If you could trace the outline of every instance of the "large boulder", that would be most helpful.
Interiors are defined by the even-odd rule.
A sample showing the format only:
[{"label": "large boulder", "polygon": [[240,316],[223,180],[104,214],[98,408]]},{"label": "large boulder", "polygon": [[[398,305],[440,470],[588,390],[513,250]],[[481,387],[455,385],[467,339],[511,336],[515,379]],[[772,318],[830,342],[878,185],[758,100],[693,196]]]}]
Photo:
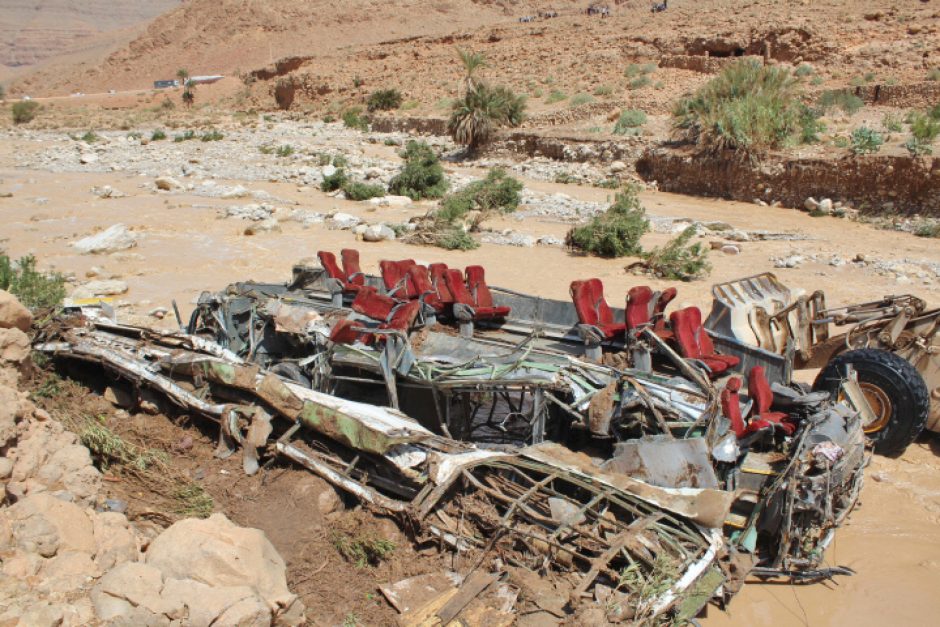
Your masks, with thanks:
[{"label": "large boulder", "polygon": [[178,579],[190,579],[215,587],[250,586],[262,597],[275,615],[299,615],[300,601],[288,589],[286,581],[286,567],[284,561],[261,530],[238,527],[224,515],[216,513],[204,520],[188,519],[177,522],[153,540],[146,554],[146,564],[159,568],[167,577]]},{"label": "large boulder", "polygon": [[29,331],[32,323],[32,316],[28,309],[19,302],[16,297],[4,290],[0,290],[0,328],[6,329],[15,328],[25,333]]},{"label": "large boulder", "polygon": [[115,224],[105,230],[72,243],[72,247],[76,248],[79,252],[88,254],[107,253],[128,249],[137,246],[137,237],[124,224]]},{"label": "large boulder", "polygon": [[81,444],[75,434],[64,429],[60,423],[53,421],[29,421],[16,446],[8,455],[14,462],[8,490],[24,494],[29,494],[48,491],[65,491],[76,503],[91,505],[97,496],[100,484],[100,473],[93,465],[88,449]]},{"label": "large boulder", "polygon": [[30,341],[28,336],[18,328],[0,328],[0,366],[7,365],[17,365],[25,363],[30,355]]},{"label": "large boulder", "polygon": [[94,554],[96,547],[93,522],[85,510],[73,503],[62,500],[45,493],[26,496],[7,510],[12,534],[12,544],[16,547],[35,553],[47,558],[52,557],[61,552],[73,551]]}]

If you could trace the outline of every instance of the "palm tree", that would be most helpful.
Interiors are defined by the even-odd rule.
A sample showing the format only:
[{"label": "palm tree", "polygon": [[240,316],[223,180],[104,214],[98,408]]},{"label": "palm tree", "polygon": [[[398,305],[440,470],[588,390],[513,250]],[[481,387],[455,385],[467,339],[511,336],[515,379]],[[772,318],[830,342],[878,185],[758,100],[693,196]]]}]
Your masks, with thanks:
[{"label": "palm tree", "polygon": [[184,69],[185,68],[181,68],[177,71],[176,75],[180,82],[182,86],[186,87],[190,77],[189,76],[188,70]]},{"label": "palm tree", "polygon": [[193,105],[195,98],[194,92],[191,86],[187,86],[183,92],[181,97],[183,102],[187,107],[191,107]]},{"label": "palm tree", "polygon": [[472,52],[459,48],[457,48],[458,55],[464,67],[466,75],[465,78],[468,90],[472,90],[476,84],[475,75],[476,71],[486,67],[486,60],[482,53]]}]

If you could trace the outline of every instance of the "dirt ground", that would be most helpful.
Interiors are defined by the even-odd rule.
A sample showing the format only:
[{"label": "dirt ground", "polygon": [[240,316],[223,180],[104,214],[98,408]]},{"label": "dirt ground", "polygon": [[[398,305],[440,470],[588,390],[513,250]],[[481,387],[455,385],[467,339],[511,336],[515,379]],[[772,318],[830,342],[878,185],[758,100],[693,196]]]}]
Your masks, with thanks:
[{"label": "dirt ground", "polygon": [[[600,276],[611,301],[618,302],[629,287],[643,282],[662,288],[668,284],[624,273],[625,261],[575,257],[556,247],[521,248],[486,244],[472,252],[450,252],[393,242],[357,243],[352,232],[284,222],[280,232],[245,236],[245,222],[218,218],[217,209],[233,202],[184,194],[154,194],[144,178],[118,172],[87,174],[15,169],[15,151],[31,149],[28,144],[10,140],[0,144],[0,192],[12,191],[12,197],[0,199],[0,246],[14,257],[32,252],[45,265],[83,278],[94,265],[103,277],[116,276],[129,283],[129,292],[118,297],[122,319],[171,326],[146,316],[147,310],[177,300],[185,318],[201,290],[216,290],[237,279],[285,281],[295,260],[352,245],[361,251],[363,268],[375,271],[380,259],[412,257],[459,266],[482,262],[492,284],[565,300],[571,279]],[[358,513],[335,520],[322,516],[315,502],[326,485],[302,472],[279,466],[250,479],[242,475],[238,459],[212,459],[215,442],[211,432],[156,416],[117,418],[110,414],[114,426],[170,453],[175,471],[200,480],[219,506],[239,523],[263,528],[290,565],[289,582],[320,624],[338,624],[351,612],[364,624],[389,624],[395,615],[377,592],[377,585],[443,567],[436,551],[416,552],[391,522]],[[835,538],[827,562],[852,567],[859,574],[830,583],[796,587],[752,582],[724,612],[711,607],[705,625],[807,625],[882,624],[888,613],[899,624],[929,624],[939,612],[940,602],[934,589],[940,567],[940,449],[934,436],[925,436],[900,459],[873,458],[859,508]],[[810,240],[743,243],[741,255],[712,254],[714,271],[708,280],[679,285],[679,302],[708,307],[710,283],[773,269],[770,258],[798,253],[851,258],[859,254],[878,260],[940,259],[935,241],[834,218],[812,218],[798,211],[644,191],[641,197],[650,214],[728,221],[738,228],[808,233]],[[830,303],[867,300],[891,293],[910,291],[924,296],[934,306],[940,304],[940,285],[935,277],[899,286],[895,275],[849,264],[835,267],[822,260],[775,272],[788,284],[826,291]],[[289,183],[241,182],[317,211],[339,210],[376,220],[374,210],[390,221],[402,221],[426,208],[370,210],[365,204],[342,201]],[[364,530],[393,538],[399,548],[389,562],[362,570],[342,559],[329,539],[335,530],[354,533]],[[109,255],[78,255],[68,243],[118,221],[141,234],[139,247]],[[604,201],[610,191],[525,180],[534,191],[562,191],[581,200]],[[527,234],[564,236],[566,224],[506,219],[504,226]],[[109,482],[115,495],[145,508],[148,496],[133,483]],[[109,184],[128,196],[103,200],[89,193],[92,186]],[[667,234],[650,234],[643,242],[648,246],[665,242]],[[188,435],[193,445],[181,451],[177,444]],[[88,412],[106,411],[97,398]]]}]

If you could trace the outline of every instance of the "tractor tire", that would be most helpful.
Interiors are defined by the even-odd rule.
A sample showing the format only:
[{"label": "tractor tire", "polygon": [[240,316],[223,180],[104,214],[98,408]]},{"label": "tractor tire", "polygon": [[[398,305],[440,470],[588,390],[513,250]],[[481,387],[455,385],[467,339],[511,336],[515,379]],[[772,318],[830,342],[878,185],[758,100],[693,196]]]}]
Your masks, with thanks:
[{"label": "tractor tire", "polygon": [[837,356],[824,367],[816,379],[813,389],[829,391],[836,399],[846,374],[846,366],[851,364],[857,374],[859,384],[878,418],[875,422],[864,427],[866,435],[873,443],[875,452],[884,456],[895,457],[901,455],[907,447],[923,430],[930,410],[929,391],[921,375],[910,363],[893,353],[884,350],[867,348],[848,351]]}]

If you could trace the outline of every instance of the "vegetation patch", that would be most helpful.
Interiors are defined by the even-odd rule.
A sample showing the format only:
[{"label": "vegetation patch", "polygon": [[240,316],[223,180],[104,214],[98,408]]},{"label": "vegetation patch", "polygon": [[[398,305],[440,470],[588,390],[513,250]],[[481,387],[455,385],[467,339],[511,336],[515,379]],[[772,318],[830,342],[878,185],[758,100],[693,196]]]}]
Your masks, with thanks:
[{"label": "vegetation patch", "polygon": [[489,142],[494,131],[498,128],[504,126],[516,127],[523,122],[526,106],[526,97],[503,86],[493,86],[477,77],[478,72],[487,64],[482,54],[458,50],[460,58],[465,70],[465,89],[463,95],[453,103],[447,129],[455,143],[467,146],[468,150],[473,153]]},{"label": "vegetation patch", "polygon": [[688,227],[662,247],[657,247],[652,250],[642,254],[643,261],[628,267],[632,272],[641,269],[647,273],[662,279],[689,281],[707,276],[711,270],[711,266],[708,260],[709,249],[701,242],[690,243],[697,232],[697,227],[693,225]]},{"label": "vegetation patch", "polygon": [[343,123],[345,127],[357,130],[366,131],[368,130],[368,122],[362,116],[362,111],[361,107],[352,107],[344,111],[341,116]]},{"label": "vegetation patch", "polygon": [[853,153],[857,155],[872,154],[878,151],[881,146],[884,142],[883,136],[878,132],[868,127],[862,126],[853,130],[850,137],[851,149]]},{"label": "vegetation patch", "polygon": [[31,255],[24,256],[15,261],[5,254],[0,254],[0,288],[16,296],[23,305],[33,310],[43,310],[52,309],[60,305],[65,296],[65,277],[57,272],[48,273],[40,272],[36,267],[36,258]]},{"label": "vegetation patch", "polygon": [[819,97],[817,101],[817,105],[823,113],[835,108],[841,109],[847,115],[852,115],[861,109],[864,105],[864,101],[859,97],[850,91],[844,89],[842,90],[828,90],[823,92]]},{"label": "vegetation patch", "polygon": [[373,92],[369,97],[367,101],[367,108],[369,112],[394,110],[402,106],[403,100],[402,94],[396,89],[384,89]]},{"label": "vegetation patch", "polygon": [[343,532],[336,531],[331,534],[330,540],[334,547],[344,559],[355,564],[357,568],[364,568],[368,566],[376,566],[388,558],[394,553],[396,546],[392,541],[372,535],[362,534],[351,535]]},{"label": "vegetation patch", "polygon": [[674,112],[675,126],[688,140],[712,150],[740,150],[746,152],[758,152],[801,140],[806,122],[807,110],[800,100],[802,89],[799,83],[785,68],[763,65],[755,61],[745,60],[731,65],[692,96],[679,102]]},{"label": "vegetation patch", "polygon": [[593,218],[588,224],[571,229],[566,236],[566,246],[572,250],[609,258],[641,254],[640,238],[649,231],[649,221],[639,200],[636,187],[629,185],[617,194],[613,203],[604,213]]},{"label": "vegetation patch", "polygon": [[23,124],[31,122],[37,115],[40,107],[39,103],[32,101],[23,101],[14,103],[11,110],[13,122],[15,124]]},{"label": "vegetation patch", "polygon": [[392,194],[407,196],[413,200],[442,197],[447,190],[449,185],[437,155],[425,142],[410,140],[400,155],[406,161],[403,169],[390,181],[389,190]]},{"label": "vegetation patch", "polygon": [[640,128],[647,123],[647,116],[645,112],[635,109],[627,109],[622,111],[615,124],[613,131],[614,134],[622,135],[633,134],[638,134]]}]

